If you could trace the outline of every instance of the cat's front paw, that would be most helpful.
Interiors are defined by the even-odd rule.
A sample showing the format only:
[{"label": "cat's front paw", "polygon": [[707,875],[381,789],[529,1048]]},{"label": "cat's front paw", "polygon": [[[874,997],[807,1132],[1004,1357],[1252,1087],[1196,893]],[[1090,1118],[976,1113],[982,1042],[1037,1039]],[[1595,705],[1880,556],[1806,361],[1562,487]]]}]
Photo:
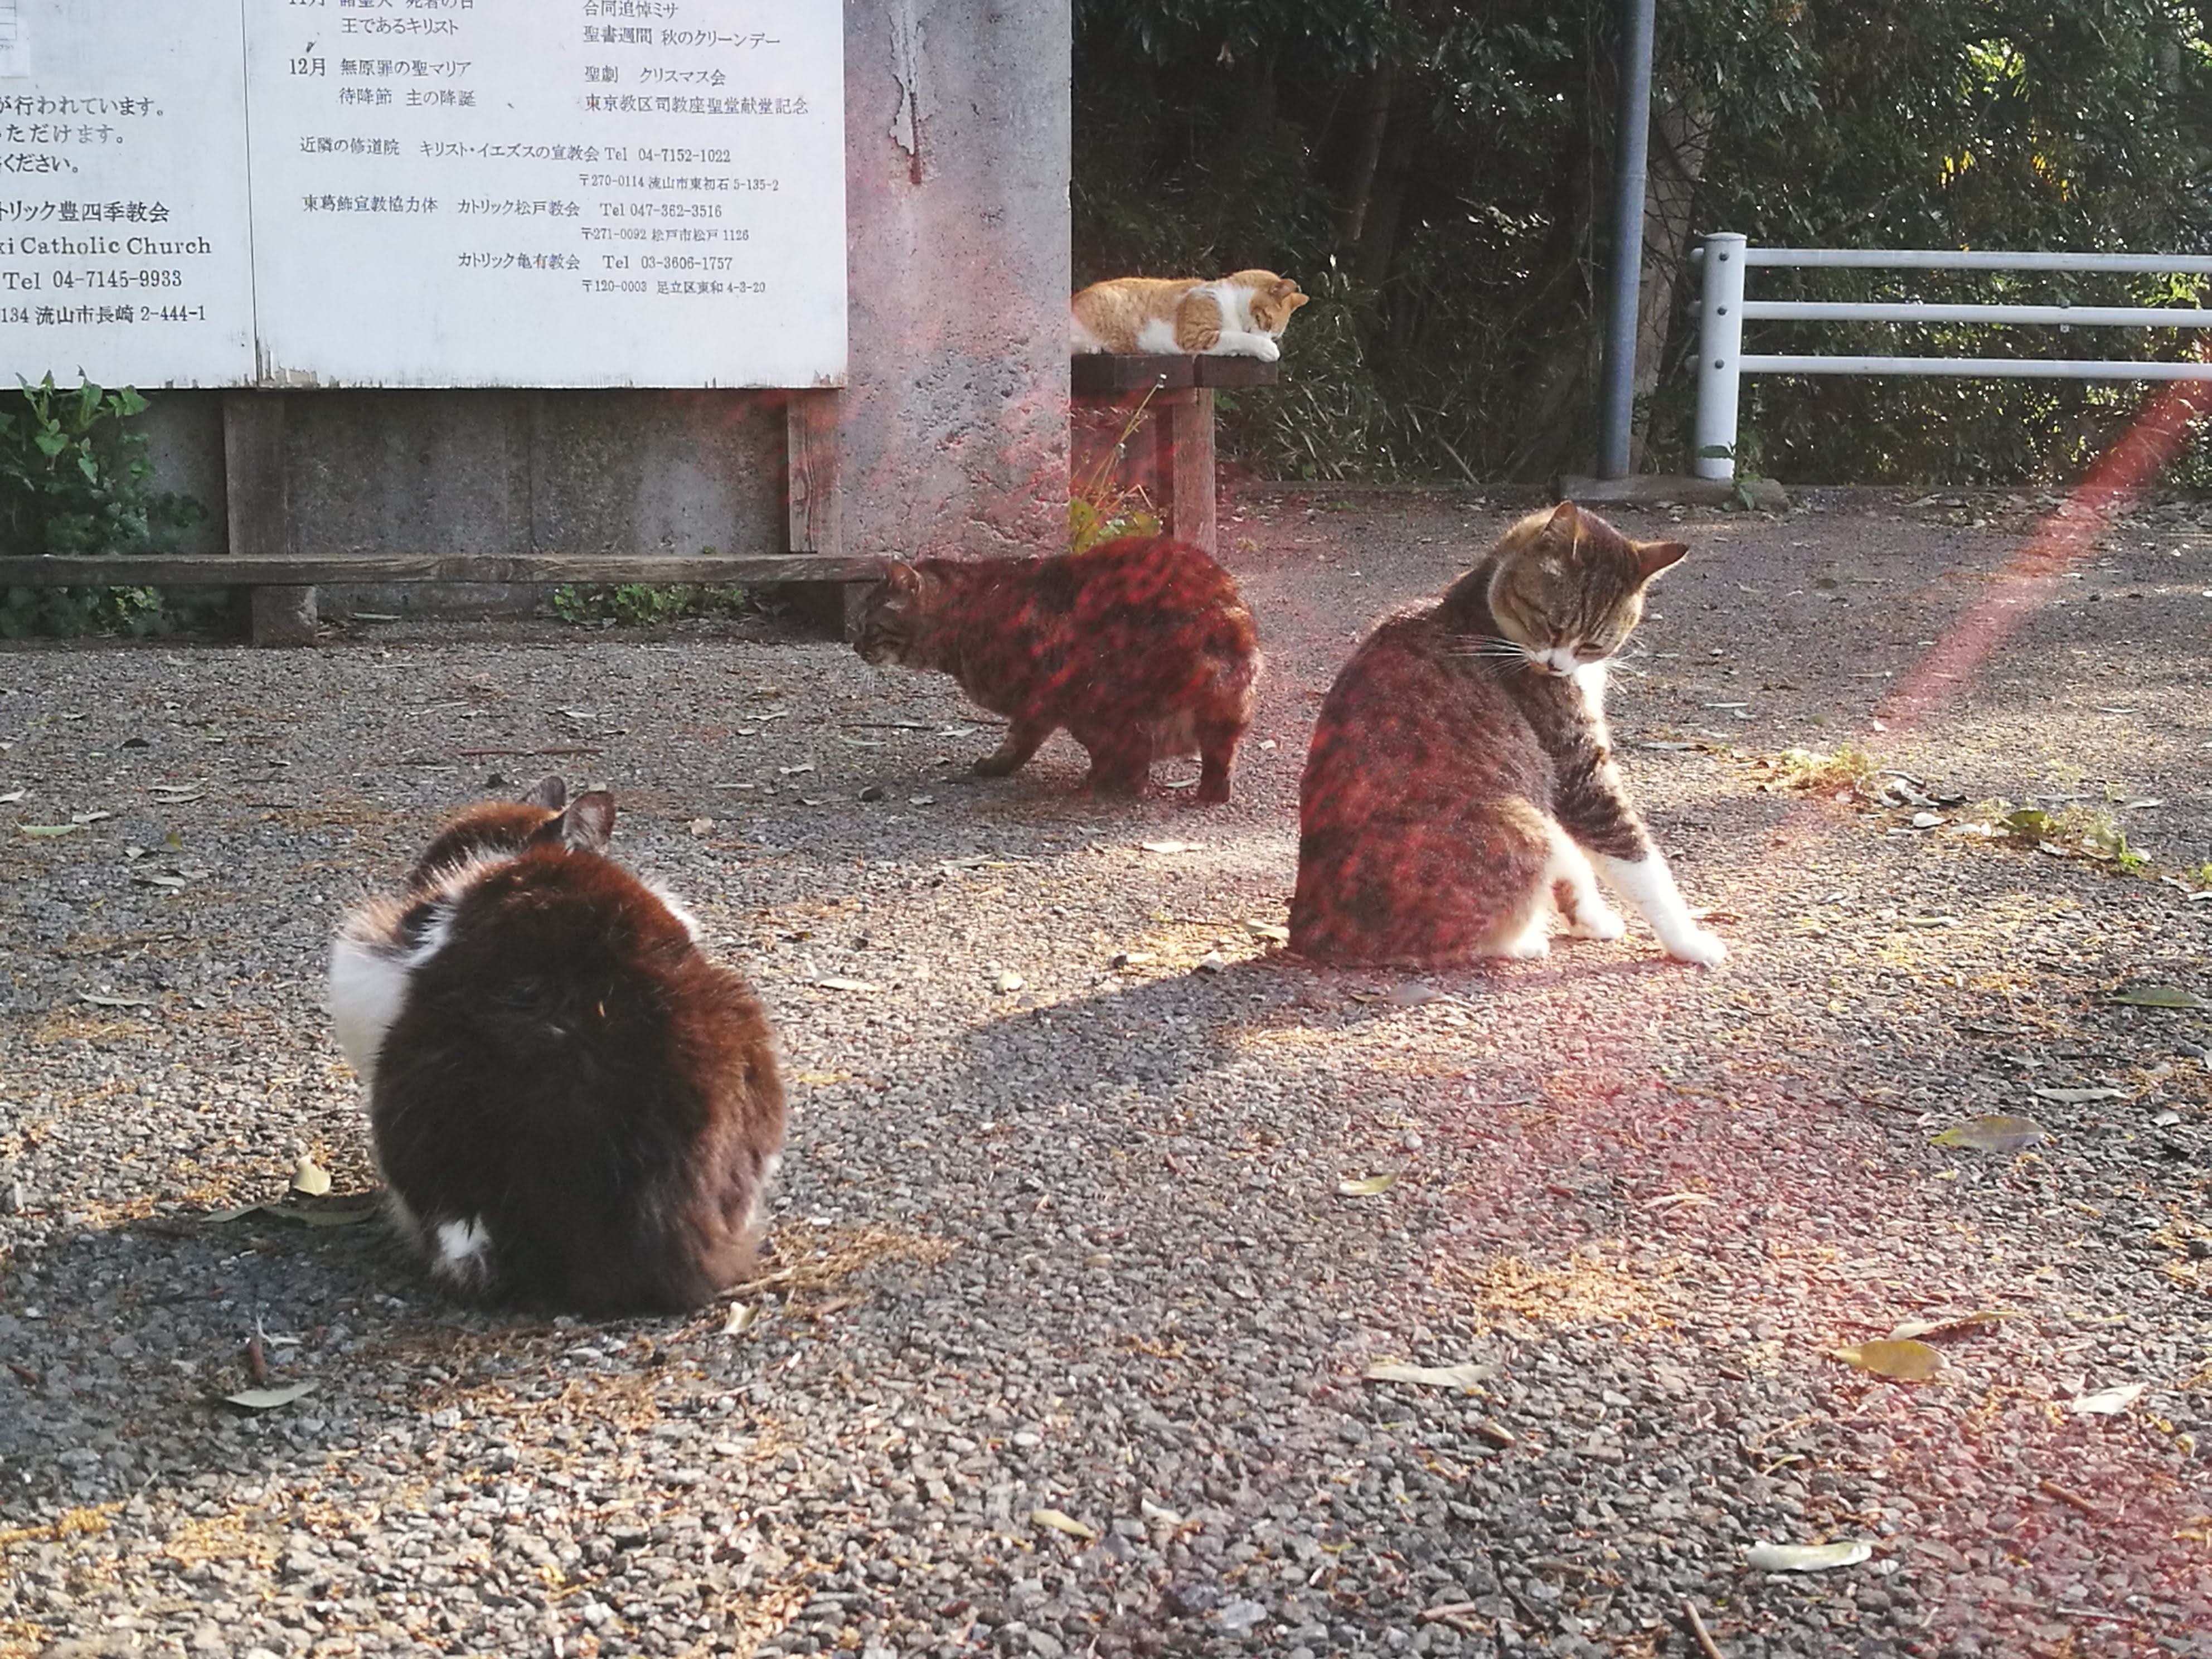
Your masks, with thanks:
[{"label": "cat's front paw", "polygon": [[1665,942],[1668,955],[1678,960],[1705,967],[1716,966],[1728,957],[1725,943],[1715,934],[1701,929],[1692,929]]},{"label": "cat's front paw", "polygon": [[1528,961],[1548,959],[1551,951],[1547,928],[1541,924],[1531,927],[1504,945],[1502,954],[1509,959]]},{"label": "cat's front paw", "polygon": [[1264,334],[1254,336],[1250,355],[1261,361],[1272,362],[1279,360],[1281,355],[1279,345],[1273,337]]},{"label": "cat's front paw", "polygon": [[1618,940],[1625,936],[1628,925],[1619,914],[1606,907],[1591,907],[1585,904],[1577,909],[1567,929],[1569,936],[1598,941]]}]

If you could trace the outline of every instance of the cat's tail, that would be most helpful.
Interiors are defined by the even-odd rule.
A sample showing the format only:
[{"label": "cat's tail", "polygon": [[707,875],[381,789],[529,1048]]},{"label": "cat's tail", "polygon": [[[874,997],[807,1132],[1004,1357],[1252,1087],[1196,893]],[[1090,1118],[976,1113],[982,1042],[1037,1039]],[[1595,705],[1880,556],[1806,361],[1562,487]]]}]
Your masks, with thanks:
[{"label": "cat's tail", "polygon": [[1249,613],[1240,609],[1218,619],[1201,647],[1201,655],[1209,666],[1212,691],[1219,704],[1237,708],[1242,720],[1249,724],[1261,678],[1266,668],[1266,658],[1258,643],[1256,629]]}]

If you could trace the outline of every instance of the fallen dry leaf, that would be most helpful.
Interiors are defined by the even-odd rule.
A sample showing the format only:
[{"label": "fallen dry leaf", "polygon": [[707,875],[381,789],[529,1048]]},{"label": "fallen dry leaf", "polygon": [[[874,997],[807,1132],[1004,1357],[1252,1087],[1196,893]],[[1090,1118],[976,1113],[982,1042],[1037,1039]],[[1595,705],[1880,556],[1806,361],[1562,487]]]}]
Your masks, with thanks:
[{"label": "fallen dry leaf", "polygon": [[1793,1545],[1763,1543],[1751,1547],[1747,1552],[1747,1565],[1756,1571],[1798,1572],[1824,1571],[1856,1565],[1871,1558],[1874,1547],[1863,1540],[1818,1545]]},{"label": "fallen dry leaf", "polygon": [[290,1190],[307,1196],[320,1197],[331,1192],[331,1179],[328,1172],[320,1167],[310,1155],[301,1155],[297,1161],[290,1180]]},{"label": "fallen dry leaf", "polygon": [[2068,1403],[2067,1410],[2075,1414],[2116,1415],[2124,1411],[2146,1392],[2148,1385],[2142,1383],[2132,1383],[2117,1386],[2074,1399]]},{"label": "fallen dry leaf", "polygon": [[1830,1351],[1832,1356],[1858,1370],[1893,1380],[1920,1381],[1933,1377],[1943,1366],[1941,1352],[1918,1340],[1880,1340]]},{"label": "fallen dry leaf", "polygon": [[1480,1382],[1497,1376],[1497,1366],[1486,1364],[1468,1363],[1445,1367],[1427,1367],[1399,1362],[1379,1362],[1370,1364],[1364,1375],[1367,1380],[1396,1382],[1431,1387],[1470,1389]]},{"label": "fallen dry leaf", "polygon": [[2212,1010],[2212,1003],[2180,987],[2160,983],[2142,983],[2130,987],[2109,999],[2112,1003],[2123,1006],[2180,1010]]},{"label": "fallen dry leaf", "polygon": [[223,1402],[252,1412],[268,1411],[292,1402],[319,1387],[319,1383],[311,1380],[271,1389],[251,1389],[221,1396]]},{"label": "fallen dry leaf", "polygon": [[1097,1535],[1096,1529],[1059,1510],[1048,1508],[1032,1510],[1030,1516],[1032,1522],[1073,1537],[1086,1540],[1095,1539]]},{"label": "fallen dry leaf", "polygon": [[2008,1152],[2046,1139],[2049,1132],[2032,1118],[2006,1115],[1985,1115],[1959,1123],[1933,1137],[1931,1144],[1947,1147],[1959,1147],[1987,1152]]},{"label": "fallen dry leaf", "polygon": [[1155,1504],[1148,1498],[1139,1495],[1139,1511],[1141,1518],[1150,1525],[1167,1528],[1178,1528],[1188,1524],[1184,1515],[1170,1508]]},{"label": "fallen dry leaf", "polygon": [[321,1203],[262,1202],[213,1212],[198,1218],[206,1224],[223,1224],[257,1214],[312,1227],[333,1227],[359,1224],[376,1216],[380,1206],[374,1194],[349,1194]]},{"label": "fallen dry leaf", "polygon": [[1972,1313],[1930,1321],[1909,1321],[1899,1323],[1888,1334],[1887,1340],[1893,1341],[1913,1340],[1970,1334],[1994,1328],[2008,1316],[1999,1312],[1977,1311]]},{"label": "fallen dry leaf", "polygon": [[1340,1195],[1351,1196],[1375,1195],[1388,1190],[1397,1183],[1399,1177],[1395,1175],[1387,1174],[1356,1178],[1346,1177],[1340,1180],[1337,1189]]}]

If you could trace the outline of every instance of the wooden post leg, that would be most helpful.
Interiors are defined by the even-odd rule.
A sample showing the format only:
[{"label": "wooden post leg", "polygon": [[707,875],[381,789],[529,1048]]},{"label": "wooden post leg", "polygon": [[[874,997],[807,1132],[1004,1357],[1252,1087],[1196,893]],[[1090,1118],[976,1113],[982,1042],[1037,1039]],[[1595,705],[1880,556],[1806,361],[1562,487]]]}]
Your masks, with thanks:
[{"label": "wooden post leg", "polygon": [[250,639],[256,646],[290,646],[314,644],[319,623],[317,590],[313,586],[296,586],[258,585],[250,589]]},{"label": "wooden post leg", "polygon": [[1196,387],[1177,394],[1167,403],[1162,417],[1166,434],[1165,473],[1171,470],[1172,534],[1213,556],[1218,550],[1214,391],[1209,387]]},{"label": "wooden post leg", "polygon": [[787,398],[787,494],[789,551],[836,556],[842,551],[840,477],[838,460],[838,394],[835,390],[793,391]]},{"label": "wooden post leg", "polygon": [[[283,460],[284,393],[276,392],[235,389],[224,394],[223,414],[228,556],[236,560],[280,559],[289,556],[289,504]],[[313,586],[253,587],[251,592],[251,638],[257,646],[306,645],[314,643],[317,619],[316,592]]]},{"label": "wooden post leg", "polygon": [[842,638],[848,643],[855,643],[859,639],[869,598],[881,584],[872,582],[848,582],[842,585]]}]

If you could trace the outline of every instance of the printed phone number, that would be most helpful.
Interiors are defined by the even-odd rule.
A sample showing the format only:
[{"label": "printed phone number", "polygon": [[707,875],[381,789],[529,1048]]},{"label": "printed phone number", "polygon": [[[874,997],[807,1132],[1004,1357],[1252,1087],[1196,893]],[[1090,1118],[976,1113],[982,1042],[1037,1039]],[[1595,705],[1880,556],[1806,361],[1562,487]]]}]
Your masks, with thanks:
[{"label": "printed phone number", "polygon": [[80,287],[94,289],[161,289],[185,287],[186,279],[181,270],[149,270],[55,269],[48,272],[0,270],[0,288],[10,291],[70,290]]}]

